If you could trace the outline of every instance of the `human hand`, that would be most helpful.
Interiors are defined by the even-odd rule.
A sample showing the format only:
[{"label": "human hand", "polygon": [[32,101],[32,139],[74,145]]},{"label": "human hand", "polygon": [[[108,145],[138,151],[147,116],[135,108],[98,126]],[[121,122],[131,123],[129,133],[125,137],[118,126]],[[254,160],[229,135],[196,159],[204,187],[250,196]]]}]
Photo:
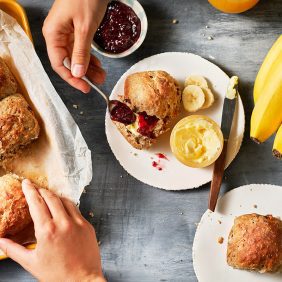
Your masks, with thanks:
[{"label": "human hand", "polygon": [[37,244],[35,250],[29,250],[9,239],[0,239],[0,248],[12,259],[20,264],[40,281],[49,282],[57,281],[59,282],[63,281],[78,282],[82,281],[105,282],[102,272],[99,250],[94,229],[83,217],[76,206],[70,201],[66,199],[61,199],[51,192],[44,189],[36,189],[32,183],[28,180],[22,181],[22,188],[29,206],[30,213],[34,223],[35,233]]},{"label": "human hand", "polygon": [[[102,68],[99,60],[93,56],[90,59],[91,43],[95,33],[104,16],[108,4],[108,0],[55,0],[55,1],[44,23],[42,31],[46,41],[48,55],[53,69],[59,74],[61,78],[68,82],[69,84],[85,93],[90,92],[90,86],[80,78],[87,73],[88,78],[95,83],[100,84],[104,82],[106,74]],[[67,57],[71,58],[71,72],[63,66],[63,60]]]}]

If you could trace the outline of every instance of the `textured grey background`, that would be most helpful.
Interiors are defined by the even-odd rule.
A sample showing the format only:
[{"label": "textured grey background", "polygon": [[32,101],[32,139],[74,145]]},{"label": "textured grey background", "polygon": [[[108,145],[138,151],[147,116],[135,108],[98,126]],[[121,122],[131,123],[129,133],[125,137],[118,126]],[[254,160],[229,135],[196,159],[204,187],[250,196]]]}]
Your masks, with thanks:
[{"label": "textured grey background", "polygon": [[[82,197],[81,208],[83,213],[95,226],[101,245],[103,265],[106,277],[111,282],[197,281],[193,270],[191,250],[196,226],[207,207],[209,184],[196,190],[181,192],[168,192],[152,188],[134,179],[125,172],[112,154],[105,137],[104,123],[105,103],[96,93],[86,96],[73,89],[60,79],[51,69],[41,31],[43,21],[53,1],[21,0],[28,13],[36,50],[51,80],[79,126],[92,152],[93,162],[93,182]],[[252,11],[239,15],[229,15],[218,12],[208,4],[207,0],[141,0],[149,19],[149,30],[145,42],[137,52],[126,58],[118,60],[102,58],[103,64],[108,73],[107,80],[102,89],[109,93],[119,78],[131,65],[148,56],[167,51],[187,51],[195,53],[213,61],[230,75],[237,74],[241,79],[240,92],[246,109],[246,135],[239,155],[226,172],[223,191],[249,183],[268,183],[281,185],[282,174],[280,162],[271,156],[272,139],[262,145],[255,145],[249,138],[249,121],[252,108],[252,87],[258,69],[268,49],[282,31],[282,0],[262,0]],[[33,281],[32,277],[12,261],[0,262],[0,281]],[[172,19],[179,19],[178,25],[172,25]],[[79,104],[79,110],[73,108],[73,104]],[[88,214],[92,210],[95,216],[91,218]],[[213,36],[214,40],[208,41],[207,36]],[[82,110],[85,115],[79,115]],[[206,29],[207,24],[210,28]]]}]

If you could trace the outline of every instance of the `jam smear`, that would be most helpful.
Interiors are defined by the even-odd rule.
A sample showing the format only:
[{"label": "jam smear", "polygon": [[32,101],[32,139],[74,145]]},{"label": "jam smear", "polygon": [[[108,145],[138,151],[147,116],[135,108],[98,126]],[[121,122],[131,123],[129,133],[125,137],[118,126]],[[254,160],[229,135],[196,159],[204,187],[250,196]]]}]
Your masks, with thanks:
[{"label": "jam smear", "polygon": [[116,121],[124,124],[127,125],[134,123],[136,119],[136,117],[134,113],[126,104],[121,102],[117,100],[111,100],[110,103],[110,116],[113,121]]},{"label": "jam smear", "polygon": [[138,120],[139,124],[139,128],[137,130],[141,135],[154,139],[155,137],[153,131],[159,119],[155,116],[150,116],[145,112],[141,112],[137,115],[139,115],[139,119]]},{"label": "jam smear", "polygon": [[131,7],[118,1],[111,1],[108,5],[106,13],[94,37],[94,41],[104,50],[110,53],[118,54],[123,52],[129,49],[137,41],[140,36],[141,30],[141,21]]},{"label": "jam smear", "polygon": [[159,159],[163,159],[168,160],[167,156],[161,153],[157,153],[156,155]]},{"label": "jam smear", "polygon": [[161,164],[155,161],[153,161],[152,164],[152,166],[160,171],[164,170],[163,169],[160,165]]}]

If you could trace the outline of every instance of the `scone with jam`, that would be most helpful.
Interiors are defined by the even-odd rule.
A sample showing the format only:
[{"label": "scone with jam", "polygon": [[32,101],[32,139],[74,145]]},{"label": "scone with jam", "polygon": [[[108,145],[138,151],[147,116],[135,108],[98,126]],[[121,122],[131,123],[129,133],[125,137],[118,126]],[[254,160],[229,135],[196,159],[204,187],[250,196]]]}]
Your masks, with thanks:
[{"label": "scone with jam", "polygon": [[16,157],[19,150],[38,138],[40,130],[38,122],[32,110],[22,95],[18,94],[14,94],[7,97],[0,101],[0,166],[2,161],[8,158]]},{"label": "scone with jam", "polygon": [[235,268],[246,270],[258,271],[262,273],[267,272],[276,272],[282,270],[282,222],[281,220],[270,215],[247,214],[238,217],[235,219],[234,224],[229,235],[227,254],[227,263],[231,266]]},{"label": "scone with jam", "polygon": [[[146,149],[156,142],[157,138],[169,129],[172,121],[180,113],[181,97],[179,86],[176,80],[165,71],[146,71],[132,74],[127,77],[124,86],[124,96],[120,97],[121,104],[117,101],[116,107],[111,110],[111,118],[114,122],[119,130],[128,142],[134,147],[138,149]],[[128,119],[124,119],[125,115]]]}]

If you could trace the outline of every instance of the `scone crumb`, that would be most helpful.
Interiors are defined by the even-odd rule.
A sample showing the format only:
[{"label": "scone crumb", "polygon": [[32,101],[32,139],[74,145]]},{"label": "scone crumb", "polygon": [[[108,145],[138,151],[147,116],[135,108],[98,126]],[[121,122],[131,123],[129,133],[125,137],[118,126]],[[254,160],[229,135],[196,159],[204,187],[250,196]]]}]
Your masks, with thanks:
[{"label": "scone crumb", "polygon": [[222,244],[224,242],[224,238],[223,237],[219,237],[217,241],[218,241],[219,244]]},{"label": "scone crumb", "polygon": [[98,241],[98,246],[100,246],[102,242],[100,241]]},{"label": "scone crumb", "polygon": [[95,217],[94,216],[94,213],[91,211],[88,213],[91,218]]},{"label": "scone crumb", "polygon": [[85,188],[84,188],[82,193],[85,194],[87,193]]},{"label": "scone crumb", "polygon": [[174,24],[178,24],[179,22],[179,20],[175,19],[173,19],[172,22]]},{"label": "scone crumb", "polygon": [[218,220],[218,223],[221,224],[222,224],[222,221]]},{"label": "scone crumb", "polygon": [[255,204],[252,206],[255,208],[257,208],[257,205]]},{"label": "scone crumb", "polygon": [[213,40],[213,37],[212,36],[208,36],[207,38],[209,41]]},{"label": "scone crumb", "polygon": [[83,115],[85,113],[82,111],[81,110],[80,115]]},{"label": "scone crumb", "polygon": [[73,108],[78,109],[78,105],[77,104],[73,104]]}]

